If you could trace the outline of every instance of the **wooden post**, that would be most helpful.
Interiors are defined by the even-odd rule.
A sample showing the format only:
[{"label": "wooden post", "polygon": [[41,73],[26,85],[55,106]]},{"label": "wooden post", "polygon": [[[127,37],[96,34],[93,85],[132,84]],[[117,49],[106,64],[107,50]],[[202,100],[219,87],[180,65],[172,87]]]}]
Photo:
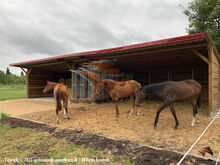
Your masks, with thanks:
[{"label": "wooden post", "polygon": [[27,72],[25,72],[27,76],[27,98],[31,97],[29,96],[30,88],[29,89],[30,83],[29,85],[30,74],[32,70],[32,68],[28,68]]},{"label": "wooden post", "polygon": [[209,86],[208,84],[209,91],[208,89],[209,93],[209,109],[208,116],[210,116],[210,115],[213,110],[213,84],[212,79],[213,81],[213,77],[212,73],[213,75],[212,64],[212,57],[213,49],[211,45],[209,43],[208,48],[209,68],[208,75],[209,73]]}]

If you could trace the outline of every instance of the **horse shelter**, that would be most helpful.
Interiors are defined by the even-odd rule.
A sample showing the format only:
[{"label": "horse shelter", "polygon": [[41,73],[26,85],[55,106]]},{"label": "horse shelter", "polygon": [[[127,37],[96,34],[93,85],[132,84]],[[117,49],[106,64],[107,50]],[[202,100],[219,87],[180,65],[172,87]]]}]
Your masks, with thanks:
[{"label": "horse shelter", "polygon": [[94,102],[100,99],[108,99],[108,95],[97,96],[95,92],[96,84],[102,80],[107,78],[119,81],[133,79],[144,85],[170,80],[177,81],[188,79],[193,79],[199,82],[202,86],[202,103],[209,105],[207,115],[217,110],[220,106],[220,99],[219,95],[220,89],[220,57],[209,35],[205,33],[199,33],[197,34],[189,35],[155,41],[108,49],[86,52],[69,54],[42,59],[12,64],[9,66],[20,67],[27,75],[27,98],[47,97],[52,95],[50,94],[46,95],[43,93],[43,89],[47,81],[62,82],[68,86],[72,102],[76,102],[85,101]]}]

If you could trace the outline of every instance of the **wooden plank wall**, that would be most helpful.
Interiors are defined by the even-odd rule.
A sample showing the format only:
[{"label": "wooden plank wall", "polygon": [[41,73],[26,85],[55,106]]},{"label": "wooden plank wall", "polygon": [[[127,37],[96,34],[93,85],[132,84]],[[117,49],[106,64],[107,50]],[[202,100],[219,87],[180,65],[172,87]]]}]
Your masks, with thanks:
[{"label": "wooden plank wall", "polygon": [[202,66],[188,66],[184,67],[166,68],[152,68],[143,72],[136,72],[134,75],[134,79],[141,83],[143,85],[141,86],[148,85],[153,83],[157,83],[170,80],[175,81],[179,81],[188,79],[192,79],[192,78],[197,81],[202,85],[202,104],[206,104],[207,106],[208,100],[208,65],[204,63],[204,65]]},{"label": "wooden plank wall", "polygon": [[29,75],[28,74],[27,83],[27,96],[28,98],[45,97],[51,96],[51,94],[45,94],[44,95],[43,90],[47,83],[47,81],[52,81],[52,74],[49,72],[42,70],[32,69]]},{"label": "wooden plank wall", "polygon": [[27,82],[27,97],[30,98],[44,97],[48,97],[52,96],[52,92],[48,94],[44,94],[43,91],[43,90],[47,83],[47,81],[51,81],[58,82],[59,79],[62,78],[66,80],[67,79],[71,78],[71,72],[57,73],[59,72],[53,72],[45,70],[38,69],[34,68],[33,67],[28,75]]},{"label": "wooden plank wall", "polygon": [[217,58],[213,48],[211,45],[209,48],[209,60],[210,64],[209,69],[209,93],[210,91],[209,100],[209,115],[212,111],[213,112],[215,113],[220,107],[220,74],[220,66]]}]

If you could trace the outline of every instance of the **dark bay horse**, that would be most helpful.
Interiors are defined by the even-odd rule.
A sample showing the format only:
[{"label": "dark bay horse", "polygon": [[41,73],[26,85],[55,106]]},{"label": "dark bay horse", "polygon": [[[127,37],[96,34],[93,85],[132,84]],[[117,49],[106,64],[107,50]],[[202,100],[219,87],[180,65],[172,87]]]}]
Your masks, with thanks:
[{"label": "dark bay horse", "polygon": [[[129,96],[132,102],[132,108],[130,112],[130,114],[132,113],[134,109],[135,103],[134,97],[135,97],[137,91],[141,88],[141,84],[134,80],[130,80],[122,82],[118,82],[110,79],[105,79],[96,86],[96,93],[99,94],[102,90],[106,89],[112,99],[113,100],[115,101],[116,117],[116,122],[119,117],[118,100],[121,98],[125,98]],[[138,114],[139,116],[139,111]]]},{"label": "dark bay horse", "polygon": [[67,118],[70,119],[68,111],[68,98],[69,96],[67,86],[63,85],[62,83],[58,83],[47,81],[47,84],[43,91],[45,93],[47,93],[53,90],[53,94],[55,99],[56,109],[56,121],[57,125],[59,122],[58,115],[59,111],[63,110],[62,109],[62,105],[61,101],[63,101],[64,111],[64,118],[66,118],[66,114],[67,114]]},{"label": "dark bay horse", "polygon": [[176,123],[174,129],[177,129],[179,124],[174,108],[174,103],[180,101],[188,100],[192,103],[193,107],[193,118],[191,126],[194,126],[195,122],[195,116],[197,113],[197,121],[199,124],[199,119],[198,115],[197,106],[200,107],[201,97],[201,88],[202,88],[200,84],[194,80],[186,80],[182,81],[177,81],[179,82],[170,81],[159,83],[148,85],[139,90],[137,93],[135,103],[136,101],[136,106],[140,106],[140,104],[147,95],[150,96],[156,96],[162,100],[163,101],[163,105],[158,109],[156,113],[156,117],[154,123],[154,127],[156,128],[157,126],[159,115],[162,110],[169,106]]}]

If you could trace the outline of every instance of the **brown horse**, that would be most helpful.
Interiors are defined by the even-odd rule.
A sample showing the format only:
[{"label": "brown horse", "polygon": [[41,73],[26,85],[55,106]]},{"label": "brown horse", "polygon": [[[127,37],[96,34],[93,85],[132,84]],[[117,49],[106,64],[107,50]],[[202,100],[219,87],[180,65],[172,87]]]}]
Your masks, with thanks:
[{"label": "brown horse", "polygon": [[67,87],[65,85],[58,83],[47,81],[47,84],[43,91],[45,93],[47,93],[53,90],[53,94],[55,99],[56,109],[56,121],[57,125],[59,122],[58,115],[59,111],[63,110],[62,109],[62,105],[61,100],[63,101],[64,111],[64,119],[66,118],[66,114],[67,114],[67,118],[70,119],[68,111],[68,98],[69,96]]},{"label": "brown horse", "polygon": [[[113,80],[107,79],[105,79],[96,86],[96,93],[99,94],[102,90],[106,89],[112,99],[113,100],[115,101],[116,115],[116,122],[119,117],[118,100],[121,98],[125,98],[129,96],[132,102],[132,108],[130,112],[130,114],[132,113],[135,105],[134,95],[135,97],[136,93],[141,87],[140,83],[137,82],[133,80],[131,80],[123,82],[118,82]],[[139,111],[138,114],[139,116]]]},{"label": "brown horse", "polygon": [[174,108],[174,103],[178,101],[190,100],[193,106],[193,118],[191,126],[194,126],[195,122],[195,116],[197,113],[197,121],[199,124],[199,119],[198,115],[197,106],[200,107],[201,97],[201,88],[202,88],[200,84],[194,80],[185,80],[183,81],[177,81],[179,82],[170,81],[159,83],[148,85],[144,87],[137,92],[137,96],[135,102],[136,102],[136,106],[140,107],[140,104],[147,95],[150,96],[156,96],[158,97],[163,101],[163,105],[157,110],[156,117],[154,122],[154,126],[156,129],[160,112],[166,108],[168,105],[176,122],[174,129],[177,129],[179,124]]}]

